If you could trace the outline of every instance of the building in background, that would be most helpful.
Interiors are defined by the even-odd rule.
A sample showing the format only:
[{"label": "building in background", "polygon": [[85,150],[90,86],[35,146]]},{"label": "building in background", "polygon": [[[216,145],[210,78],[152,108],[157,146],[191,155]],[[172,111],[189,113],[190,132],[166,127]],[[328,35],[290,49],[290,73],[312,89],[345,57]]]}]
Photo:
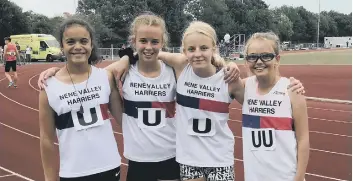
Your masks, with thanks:
[{"label": "building in background", "polygon": [[324,44],[325,48],[351,48],[352,46],[352,37],[324,37]]}]

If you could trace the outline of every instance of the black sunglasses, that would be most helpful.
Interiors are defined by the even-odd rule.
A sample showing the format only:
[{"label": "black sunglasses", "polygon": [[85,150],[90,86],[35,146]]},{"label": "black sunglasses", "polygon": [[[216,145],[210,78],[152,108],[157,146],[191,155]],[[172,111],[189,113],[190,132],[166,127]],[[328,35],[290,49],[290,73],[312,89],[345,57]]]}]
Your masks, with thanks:
[{"label": "black sunglasses", "polygon": [[253,63],[258,61],[259,58],[262,62],[267,62],[273,60],[273,58],[277,55],[273,53],[262,53],[260,54],[254,54],[246,55],[245,60],[246,58],[246,61]]}]

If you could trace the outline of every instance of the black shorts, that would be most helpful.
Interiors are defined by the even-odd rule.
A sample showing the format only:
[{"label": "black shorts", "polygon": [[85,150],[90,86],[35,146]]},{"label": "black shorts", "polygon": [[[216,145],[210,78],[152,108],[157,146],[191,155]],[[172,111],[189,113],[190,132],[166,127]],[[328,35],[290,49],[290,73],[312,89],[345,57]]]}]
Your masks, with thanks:
[{"label": "black shorts", "polygon": [[107,171],[91,175],[82,177],[70,178],[61,178],[60,176],[60,181],[120,181],[120,167]]},{"label": "black shorts", "polygon": [[10,72],[10,70],[11,68],[13,72],[16,72],[16,61],[5,61],[5,72]]},{"label": "black shorts", "polygon": [[129,164],[127,173],[127,177],[126,181],[147,181],[168,180],[173,180],[180,179],[180,170],[179,163],[176,162],[175,158],[159,162],[141,162],[129,161]]}]

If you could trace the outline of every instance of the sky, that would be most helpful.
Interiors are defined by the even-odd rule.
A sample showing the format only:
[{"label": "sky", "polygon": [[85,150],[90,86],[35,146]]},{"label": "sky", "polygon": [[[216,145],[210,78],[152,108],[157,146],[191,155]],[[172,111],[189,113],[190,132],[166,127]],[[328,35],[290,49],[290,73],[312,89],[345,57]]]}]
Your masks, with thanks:
[{"label": "sky", "polygon": [[[327,11],[334,10],[338,12],[348,14],[352,12],[352,0],[266,0],[262,0],[272,8],[279,7],[283,5],[293,6],[295,7],[302,6],[309,11],[316,13],[320,12],[319,11],[319,1],[320,1],[320,7],[321,11]],[[15,3],[23,9],[23,11],[27,11],[31,10],[36,13],[43,14],[49,17],[60,16],[65,12],[73,13],[77,5],[77,0],[9,0]],[[242,0],[245,1],[247,0]]]}]

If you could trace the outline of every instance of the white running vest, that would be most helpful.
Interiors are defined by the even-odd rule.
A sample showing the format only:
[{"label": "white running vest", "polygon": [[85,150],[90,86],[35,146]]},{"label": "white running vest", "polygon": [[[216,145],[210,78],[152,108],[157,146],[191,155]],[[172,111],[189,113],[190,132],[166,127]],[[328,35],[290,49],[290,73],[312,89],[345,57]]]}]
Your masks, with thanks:
[{"label": "white running vest", "polygon": [[[111,92],[108,77],[106,70],[92,66],[92,72],[88,80],[87,89],[86,88],[86,81],[75,85],[77,93],[72,84],[65,84],[54,77],[48,78],[47,83],[46,92],[48,96],[49,105],[55,112],[55,122],[59,144],[60,160],[60,167],[59,176],[67,178],[86,176],[107,171],[120,166],[121,160],[111,124],[108,114],[108,107],[110,92]],[[85,112],[82,114],[78,112],[80,107],[81,100]]]},{"label": "white running vest", "polygon": [[228,86],[224,80],[224,73],[223,69],[218,71],[215,75],[207,78],[201,78],[195,74],[189,63],[184,69],[178,79],[177,88],[177,104],[176,108],[177,136],[177,154],[176,159],[179,163],[191,166],[200,167],[225,167],[234,165],[234,136],[227,123],[229,119],[229,106],[232,101],[229,95]]},{"label": "white running vest", "polygon": [[176,81],[173,69],[161,62],[161,72],[159,76],[154,78],[148,78],[139,73],[137,64],[130,67],[123,84],[124,109],[123,120],[124,155],[127,159],[138,162],[158,162],[167,160],[174,157],[176,153],[175,138],[175,121],[174,117],[175,113],[175,97]]},{"label": "white running vest", "polygon": [[293,181],[296,173],[297,163],[297,147],[292,116],[292,112],[291,101],[287,91],[287,87],[290,83],[289,79],[283,77],[279,80],[268,94],[264,95],[259,95],[257,92],[258,86],[256,77],[252,76],[246,80],[244,101],[242,109],[243,118],[242,122],[243,148],[244,169],[245,173],[245,181]]}]

